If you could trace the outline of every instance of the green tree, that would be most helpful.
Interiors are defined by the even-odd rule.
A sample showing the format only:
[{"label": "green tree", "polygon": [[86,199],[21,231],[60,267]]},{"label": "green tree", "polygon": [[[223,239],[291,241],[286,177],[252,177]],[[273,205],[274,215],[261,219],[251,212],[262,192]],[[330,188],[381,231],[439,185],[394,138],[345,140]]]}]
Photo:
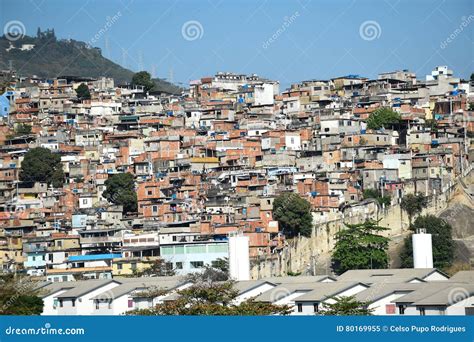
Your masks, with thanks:
[{"label": "green tree", "polygon": [[27,135],[31,134],[32,128],[32,126],[27,124],[20,124],[16,126],[15,131],[16,135],[20,136],[23,135]]},{"label": "green tree", "polygon": [[380,129],[380,128],[399,123],[401,119],[400,115],[389,108],[384,107],[378,109],[371,113],[367,121],[367,128],[372,129]]},{"label": "green tree", "polygon": [[358,301],[354,296],[343,296],[339,297],[334,297],[335,303],[324,303],[324,308],[320,312],[321,315],[330,316],[365,316],[372,315],[373,309],[369,309],[368,307],[370,303]]},{"label": "green tree", "polygon": [[205,282],[212,282],[225,281],[229,280],[230,275],[229,274],[229,263],[228,258],[219,258],[212,263],[212,265],[205,265],[201,272],[196,272],[188,274],[186,277],[188,280],[194,283]]},{"label": "green tree", "polygon": [[91,95],[89,89],[87,85],[83,83],[82,83],[77,87],[76,92],[77,97],[81,100],[86,100],[91,98]]},{"label": "green tree", "polygon": [[470,80],[472,82],[474,82],[474,73],[471,73]]},{"label": "green tree", "polygon": [[110,202],[119,205],[123,205],[123,213],[133,212],[137,212],[137,195],[135,191],[134,176],[130,173],[118,173],[120,174],[115,174],[110,177],[105,181],[106,189],[103,194],[103,197],[107,199]]},{"label": "green tree", "polygon": [[348,270],[357,269],[388,268],[388,254],[387,254],[389,239],[378,234],[389,229],[379,226],[377,221],[369,220],[363,223],[357,224],[346,224],[347,229],[343,229],[335,234],[336,242],[332,257],[333,269],[337,274],[341,274]]},{"label": "green tree", "polygon": [[24,159],[21,164],[20,176],[20,180],[24,182],[39,182],[51,184],[55,187],[61,187],[64,182],[64,175],[60,157],[58,154],[54,154],[47,148],[38,147],[30,150],[25,154]]},{"label": "green tree", "polygon": [[414,216],[422,212],[423,208],[427,208],[426,207],[428,203],[427,198],[420,193],[416,194],[417,195],[411,194],[405,195],[402,199],[400,205],[403,210],[407,213],[409,220],[410,225],[412,224],[412,220]]},{"label": "green tree", "polygon": [[311,207],[310,203],[295,193],[283,193],[274,200],[273,205],[273,218],[279,222],[280,230],[286,235],[290,237],[296,236],[300,234],[307,237],[311,236],[312,230],[312,220]]},{"label": "green tree", "polygon": [[234,282],[227,281],[225,282],[200,282],[177,292],[177,299],[156,305],[153,309],[134,310],[128,313],[130,315],[204,315],[245,315],[249,316],[258,315],[276,315],[274,314],[286,315],[291,312],[291,308],[286,305],[277,305],[261,302],[257,302],[252,299],[246,300],[239,304],[234,303],[240,291],[234,289]]},{"label": "green tree", "polygon": [[391,197],[390,195],[386,195],[382,196],[381,195],[379,191],[375,189],[365,189],[363,195],[364,199],[372,198],[377,200],[380,205],[389,206],[391,203]]},{"label": "green tree", "polygon": [[34,283],[28,277],[20,278],[15,278],[13,275],[9,274],[0,276],[0,315],[38,315],[42,313],[43,309],[43,300],[38,296],[38,292],[34,288]]},{"label": "green tree", "polygon": [[[428,234],[432,234],[433,267],[441,269],[446,269],[450,267],[454,259],[454,249],[455,245],[452,236],[452,226],[442,219],[432,215],[427,215],[423,216],[418,216],[410,228],[411,231],[416,232],[417,229],[424,228]],[[401,266],[404,268],[413,268],[413,252],[412,237],[410,236],[405,239],[403,248],[400,255],[401,259]]]},{"label": "green tree", "polygon": [[135,86],[143,86],[145,91],[147,92],[151,90],[155,85],[154,81],[151,79],[151,75],[147,72],[145,71],[141,71],[139,72],[138,72],[133,75],[131,84]]},{"label": "green tree", "polygon": [[150,264],[150,266],[145,268],[141,270],[134,270],[133,275],[137,277],[150,276],[173,276],[175,275],[175,271],[170,264],[170,263],[165,262],[163,259],[159,258],[160,259],[153,260]]}]

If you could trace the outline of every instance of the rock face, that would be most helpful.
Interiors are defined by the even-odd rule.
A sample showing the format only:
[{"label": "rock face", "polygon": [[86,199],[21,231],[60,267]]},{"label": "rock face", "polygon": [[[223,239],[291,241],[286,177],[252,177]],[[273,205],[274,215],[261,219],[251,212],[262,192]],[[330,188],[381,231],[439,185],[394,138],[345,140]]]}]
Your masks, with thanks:
[{"label": "rock face", "polygon": [[448,208],[440,212],[439,216],[452,225],[453,229],[453,237],[456,243],[456,252],[455,250],[456,261],[464,263],[469,263],[474,267],[474,201],[472,196],[473,180],[473,173],[472,173],[462,181],[460,181],[455,194],[450,202]]},{"label": "rock face", "polygon": [[473,208],[461,203],[455,203],[449,207],[445,210],[440,213],[439,217],[445,220],[450,223],[453,228],[453,239],[465,239],[470,237],[474,237],[474,210]]}]

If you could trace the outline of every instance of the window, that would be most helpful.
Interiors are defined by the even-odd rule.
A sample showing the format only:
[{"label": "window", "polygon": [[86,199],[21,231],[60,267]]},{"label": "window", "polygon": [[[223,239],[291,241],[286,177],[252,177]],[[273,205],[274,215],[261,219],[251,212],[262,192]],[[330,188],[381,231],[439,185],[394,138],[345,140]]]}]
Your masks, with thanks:
[{"label": "window", "polygon": [[319,312],[319,307],[318,303],[314,303],[313,306],[314,312],[317,313]]},{"label": "window", "polygon": [[153,193],[153,191],[152,190],[148,190],[147,194],[149,195],[147,196],[151,196]]},{"label": "window", "polygon": [[206,245],[195,245],[193,246],[186,246],[186,252],[187,254],[202,253],[206,253]]},{"label": "window", "polygon": [[386,307],[386,314],[389,315],[395,314],[396,308],[395,304],[387,304]]},{"label": "window", "polygon": [[137,269],[137,265],[134,261],[132,264],[131,262],[131,268],[132,270],[136,270]]},{"label": "window", "polygon": [[121,263],[118,263],[117,266],[118,270],[122,270],[123,266]]},{"label": "window", "polygon": [[405,311],[405,306],[401,305],[399,307],[399,313],[400,315],[404,315]]},{"label": "window", "polygon": [[297,310],[299,313],[303,312],[303,307],[302,303],[298,303],[297,306]]},{"label": "window", "polygon": [[425,316],[426,315],[425,310],[425,308],[419,308],[419,311],[421,316]]},{"label": "window", "polygon": [[191,268],[202,268],[204,266],[204,262],[202,261],[192,261],[190,262]]},{"label": "window", "polygon": [[156,213],[158,211],[158,207],[156,206],[154,206],[152,207],[153,213]]},{"label": "window", "polygon": [[183,263],[181,262],[176,262],[175,264],[175,268],[180,270],[183,269]]},{"label": "window", "polygon": [[63,301],[61,298],[59,301],[59,306],[62,307],[63,307]]},{"label": "window", "polygon": [[99,305],[100,301],[98,300],[95,301],[95,306],[96,310],[99,310]]},{"label": "window", "polygon": [[133,308],[133,299],[129,299],[128,302],[128,308]]}]

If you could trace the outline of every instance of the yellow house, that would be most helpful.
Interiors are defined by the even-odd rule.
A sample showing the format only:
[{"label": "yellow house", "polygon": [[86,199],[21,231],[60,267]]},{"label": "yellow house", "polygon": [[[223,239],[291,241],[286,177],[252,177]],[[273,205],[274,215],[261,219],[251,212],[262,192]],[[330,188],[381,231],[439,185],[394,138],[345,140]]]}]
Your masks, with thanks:
[{"label": "yellow house", "polygon": [[160,257],[145,257],[143,258],[121,258],[113,259],[112,272],[113,276],[130,276],[134,275],[134,273],[142,271],[152,266],[150,265],[156,260]]}]

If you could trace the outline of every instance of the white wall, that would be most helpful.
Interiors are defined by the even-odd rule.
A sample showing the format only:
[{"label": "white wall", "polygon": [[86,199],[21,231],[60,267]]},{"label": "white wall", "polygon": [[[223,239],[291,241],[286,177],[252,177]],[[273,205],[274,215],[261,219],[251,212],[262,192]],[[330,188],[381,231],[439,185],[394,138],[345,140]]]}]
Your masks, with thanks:
[{"label": "white wall", "polygon": [[[387,315],[386,310],[386,305],[391,304],[396,304],[391,302],[407,294],[408,292],[405,293],[395,293],[388,296],[382,298],[374,302],[370,305],[369,304],[369,309],[374,309],[373,314],[374,315]],[[395,314],[393,315],[399,315],[399,310],[397,306],[395,308]]]},{"label": "white wall", "polygon": [[68,290],[61,290],[53,293],[43,298],[43,305],[44,303],[42,315],[57,315],[58,313],[58,307],[54,307],[55,298],[63,293],[67,291]]},{"label": "white wall", "polygon": [[58,307],[58,315],[90,315],[94,313],[95,307],[95,302],[90,299],[102,293],[105,300],[107,294],[103,292],[105,292],[119,285],[119,283],[113,282],[108,284],[86,294],[78,298],[76,298],[75,307],[72,306],[71,300],[63,299],[63,307]]},{"label": "white wall", "polygon": [[423,280],[428,282],[433,281],[437,281],[448,280],[449,278],[440,273],[436,271],[437,272],[435,272],[424,278],[423,279]]},{"label": "white wall", "polygon": [[236,305],[237,305],[250,298],[255,297],[261,294],[274,288],[276,286],[268,283],[265,283],[260,285],[255,288],[245,292],[236,297],[235,301],[234,301]]},{"label": "white wall", "polygon": [[467,298],[452,305],[447,307],[446,312],[447,315],[465,315],[465,308],[468,307],[473,307],[474,305],[474,296],[471,296]]}]

